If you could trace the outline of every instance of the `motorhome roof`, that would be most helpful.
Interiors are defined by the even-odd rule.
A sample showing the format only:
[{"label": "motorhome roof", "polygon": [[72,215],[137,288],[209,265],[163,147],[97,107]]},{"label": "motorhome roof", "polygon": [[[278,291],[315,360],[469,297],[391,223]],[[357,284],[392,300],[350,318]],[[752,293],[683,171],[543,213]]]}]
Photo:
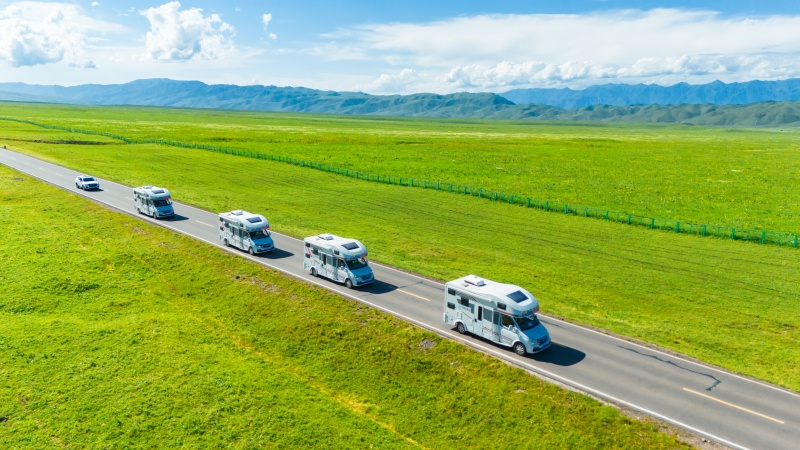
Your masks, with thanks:
[{"label": "motorhome roof", "polygon": [[232,211],[220,213],[219,216],[235,220],[243,224],[245,229],[251,230],[269,228],[269,222],[263,215],[252,213],[242,210],[234,210]]},{"label": "motorhome roof", "polygon": [[359,241],[354,239],[341,237],[331,234],[321,234],[305,238],[304,241],[319,246],[317,247],[327,248],[338,251],[341,256],[345,258],[361,258],[367,256],[367,248]]},{"label": "motorhome roof", "polygon": [[522,312],[528,311],[532,309],[537,310],[539,305],[537,299],[526,290],[518,286],[510,284],[505,284],[478,277],[474,275],[470,275],[448,282],[447,285],[456,287],[468,293],[473,293],[485,298],[489,298],[497,302],[503,303],[514,310]]},{"label": "motorhome roof", "polygon": [[155,199],[170,198],[170,193],[166,188],[162,188],[154,186],[146,185],[135,189],[135,191],[142,191],[150,197]]}]

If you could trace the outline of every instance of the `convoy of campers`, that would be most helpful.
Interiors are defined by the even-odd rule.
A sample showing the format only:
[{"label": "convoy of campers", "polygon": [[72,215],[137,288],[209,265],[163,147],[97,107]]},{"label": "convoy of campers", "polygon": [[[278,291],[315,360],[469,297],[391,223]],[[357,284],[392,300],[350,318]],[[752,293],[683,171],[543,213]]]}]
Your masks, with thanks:
[{"label": "convoy of campers", "polygon": [[362,243],[354,239],[345,238],[329,234],[322,234],[304,238],[305,247],[304,268],[314,276],[319,275],[344,284],[349,288],[368,284],[374,281],[373,273],[367,262],[367,249]]},{"label": "convoy of campers", "polygon": [[537,353],[549,347],[551,343],[548,331],[539,321],[536,314],[539,310],[538,301],[526,290],[514,285],[500,283],[480,278],[473,274],[445,283],[444,308],[444,322],[454,326],[462,334],[469,332],[505,346],[511,347],[518,354],[522,356],[528,353]]},{"label": "convoy of campers", "polygon": [[162,218],[174,216],[174,210],[172,204],[170,193],[167,189],[153,186],[143,186],[134,189],[134,206],[138,213],[149,215],[154,218]]},{"label": "convoy of campers", "polygon": [[248,252],[252,255],[258,253],[269,252],[274,249],[274,244],[269,232],[269,223],[266,218],[262,215],[250,213],[242,210],[235,210],[219,214],[219,239],[223,242],[225,246],[232,246]]},{"label": "convoy of campers", "polygon": [[[523,288],[468,275],[445,284],[443,321],[454,326],[461,334],[470,333],[511,348],[519,355],[537,353],[549,347],[551,343],[548,331],[536,316],[539,306],[537,299]],[[328,234],[320,234],[303,239],[305,246],[303,268],[314,276],[321,276],[343,284],[350,288],[374,282],[374,275],[367,261],[367,249],[360,241]],[[219,238],[226,246],[232,246],[253,254],[272,251],[275,247],[269,231],[269,222],[264,216],[240,210],[219,213]],[[134,188],[134,201],[137,212],[157,218],[174,216],[174,211],[168,189],[149,186]]]}]

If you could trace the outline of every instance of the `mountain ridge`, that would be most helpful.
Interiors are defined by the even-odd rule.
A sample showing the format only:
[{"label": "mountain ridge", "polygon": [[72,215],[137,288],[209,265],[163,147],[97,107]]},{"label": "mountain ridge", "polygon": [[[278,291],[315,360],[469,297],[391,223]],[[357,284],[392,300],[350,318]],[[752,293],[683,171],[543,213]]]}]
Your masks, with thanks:
[{"label": "mountain ridge", "polygon": [[[521,103],[495,93],[466,93],[444,94],[421,93],[408,95],[373,95],[360,92],[338,92],[299,87],[211,85],[198,81],[185,81],[157,78],[110,85],[90,84],[68,87],[53,85],[46,86],[21,83],[0,83],[0,100],[96,105],[118,105],[151,106],[337,114],[524,120],[551,120],[672,123],[717,126],[800,126],[800,103],[796,100],[731,104],[689,103],[660,105],[655,103],[614,105],[596,103],[574,108],[566,108],[544,103],[532,104]],[[681,97],[676,94],[672,98],[716,98],[720,101],[755,99],[779,93],[787,97],[800,99],[800,78],[782,82],[759,82],[739,83],[734,86],[719,82],[702,85],[679,84],[668,88],[682,92]],[[631,101],[648,98],[663,87],[652,85],[632,85]],[[620,98],[620,85],[601,85],[590,91],[597,101],[604,97],[597,93],[605,89]],[[566,93],[565,102],[578,91],[559,89],[541,91],[553,96]],[[718,87],[717,94],[701,91],[704,86]],[[749,85],[754,92],[746,92]]]}]

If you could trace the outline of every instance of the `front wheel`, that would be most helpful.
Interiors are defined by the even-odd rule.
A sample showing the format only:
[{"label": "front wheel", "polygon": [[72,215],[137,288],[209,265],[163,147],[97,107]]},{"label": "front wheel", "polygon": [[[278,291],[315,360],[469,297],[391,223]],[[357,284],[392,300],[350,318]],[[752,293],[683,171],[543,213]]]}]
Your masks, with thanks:
[{"label": "front wheel", "polygon": [[461,334],[466,334],[467,331],[465,326],[463,322],[459,322],[456,327],[458,332]]},{"label": "front wheel", "polygon": [[345,281],[345,286],[349,289],[353,288],[353,284],[352,282],[348,277]]},{"label": "front wheel", "polygon": [[250,255],[254,255],[254,251],[252,247],[249,247],[248,251]]},{"label": "front wheel", "polygon": [[520,356],[525,356],[527,352],[526,351],[525,346],[521,343],[519,342],[515,344],[513,348],[515,353],[519,355]]}]

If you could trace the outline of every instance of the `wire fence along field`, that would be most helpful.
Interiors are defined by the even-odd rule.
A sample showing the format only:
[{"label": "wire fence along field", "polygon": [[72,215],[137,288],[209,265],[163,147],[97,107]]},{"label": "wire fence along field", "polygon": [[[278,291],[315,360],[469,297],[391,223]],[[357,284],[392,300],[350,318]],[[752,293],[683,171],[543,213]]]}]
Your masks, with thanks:
[{"label": "wire fence along field", "polygon": [[130,144],[153,144],[183,148],[211,151],[223,154],[285,163],[372,182],[401,186],[414,187],[467,195],[512,205],[577,216],[587,217],[685,234],[705,236],[798,248],[800,241],[799,234],[711,225],[643,216],[604,209],[544,200],[499,192],[471,186],[410,178],[365,173],[357,171],[290,157],[202,144],[196,144],[160,139],[135,140],[110,133],[45,124],[20,119],[0,117],[0,120],[12,121],[50,129],[90,135],[104,136]]}]

